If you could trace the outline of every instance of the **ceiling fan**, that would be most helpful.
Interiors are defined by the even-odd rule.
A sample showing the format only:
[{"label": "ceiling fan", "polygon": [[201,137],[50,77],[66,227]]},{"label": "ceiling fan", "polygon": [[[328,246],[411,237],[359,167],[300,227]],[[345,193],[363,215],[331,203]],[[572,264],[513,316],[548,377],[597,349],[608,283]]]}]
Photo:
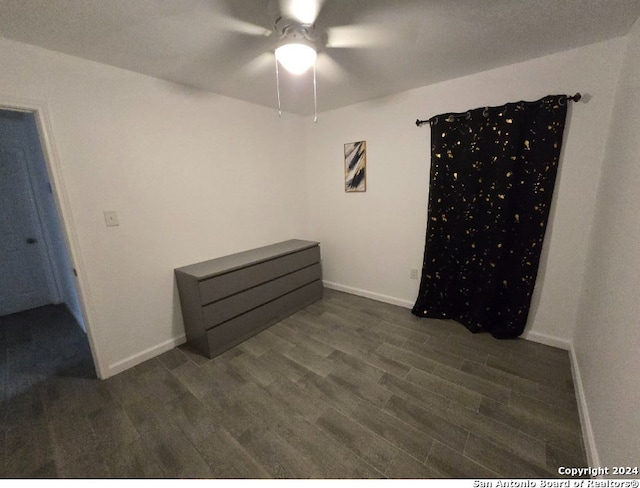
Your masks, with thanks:
[{"label": "ceiling fan", "polygon": [[[281,116],[280,85],[280,66],[295,76],[313,70],[314,121],[317,121],[317,94],[316,67],[335,75],[344,71],[328,54],[331,49],[352,47],[357,48],[379,45],[394,40],[390,35],[391,31],[378,24],[331,25],[331,19],[322,19],[322,23],[317,21],[327,0],[265,0],[267,14],[271,16],[271,28],[267,29],[258,11],[249,21],[226,15],[219,19],[228,29],[242,34],[261,37],[263,41],[262,45],[264,49],[259,57],[263,60],[266,53],[273,64],[275,59],[275,71],[279,113]],[[334,19],[343,5],[334,4],[332,13]],[[229,3],[232,7],[237,0]]]},{"label": "ceiling fan", "polygon": [[[276,85],[279,117],[282,113],[280,94],[279,65],[283,66],[286,70],[295,75],[301,74],[313,67],[314,122],[317,123],[317,80],[316,75],[317,41],[314,37],[315,29],[313,22],[319,12],[319,8],[314,17],[309,11],[291,12],[294,16],[279,16],[274,27],[276,31],[280,33],[280,39],[274,52],[275,60]],[[320,7],[320,0],[313,1],[306,2],[307,7]],[[303,4],[300,0],[297,3],[293,0],[285,2],[289,7]]]}]

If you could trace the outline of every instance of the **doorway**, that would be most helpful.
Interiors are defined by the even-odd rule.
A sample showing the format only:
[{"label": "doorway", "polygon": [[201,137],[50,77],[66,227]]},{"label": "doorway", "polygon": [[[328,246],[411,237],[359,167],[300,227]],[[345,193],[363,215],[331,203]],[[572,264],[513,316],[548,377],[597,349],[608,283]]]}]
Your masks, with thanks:
[{"label": "doorway", "polygon": [[[37,110],[8,109],[0,107],[0,256],[0,325],[15,322],[15,318],[27,315],[31,317],[46,317],[52,315],[45,313],[29,313],[35,310],[45,310],[52,307],[63,308],[86,337],[86,345],[89,349],[84,309],[78,289],[67,238],[59,211],[57,196],[51,178],[39,122]],[[56,327],[47,327],[51,334],[56,334]],[[67,351],[59,351],[63,356]]]}]

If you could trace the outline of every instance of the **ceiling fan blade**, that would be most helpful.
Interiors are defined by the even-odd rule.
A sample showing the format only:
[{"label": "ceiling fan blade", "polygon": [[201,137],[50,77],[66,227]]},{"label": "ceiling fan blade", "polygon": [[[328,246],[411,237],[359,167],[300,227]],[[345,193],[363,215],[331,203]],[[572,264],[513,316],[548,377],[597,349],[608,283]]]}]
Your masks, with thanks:
[{"label": "ceiling fan blade", "polygon": [[267,70],[274,71],[275,57],[273,52],[268,51],[258,55],[248,62],[235,73],[240,77],[254,77],[263,73]]},{"label": "ceiling fan blade", "polygon": [[321,10],[325,0],[279,0],[281,16],[295,20],[303,24],[313,24],[318,16]]},{"label": "ceiling fan blade", "polygon": [[327,47],[332,48],[361,48],[384,47],[390,47],[397,44],[402,41],[402,36],[398,31],[394,31],[387,26],[380,24],[363,24],[359,25],[351,25],[331,27],[327,29]]},{"label": "ceiling fan blade", "polygon": [[265,27],[254,24],[223,14],[217,14],[212,20],[213,25],[227,31],[254,36],[260,36],[269,37],[273,32],[273,30],[266,29]]},{"label": "ceiling fan blade", "polygon": [[348,73],[338,62],[325,52],[322,52],[317,55],[316,66],[318,76],[336,84],[342,83],[348,81],[349,76]]}]

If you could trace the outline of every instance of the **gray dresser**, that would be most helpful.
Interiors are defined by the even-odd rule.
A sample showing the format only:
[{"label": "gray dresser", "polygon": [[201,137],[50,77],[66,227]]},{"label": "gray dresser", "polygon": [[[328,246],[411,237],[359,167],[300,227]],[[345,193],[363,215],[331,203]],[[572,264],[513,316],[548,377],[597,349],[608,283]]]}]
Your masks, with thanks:
[{"label": "gray dresser", "polygon": [[323,292],[319,242],[290,240],[275,244],[175,269],[176,277],[187,341],[209,358],[214,357],[262,330],[321,298]]}]

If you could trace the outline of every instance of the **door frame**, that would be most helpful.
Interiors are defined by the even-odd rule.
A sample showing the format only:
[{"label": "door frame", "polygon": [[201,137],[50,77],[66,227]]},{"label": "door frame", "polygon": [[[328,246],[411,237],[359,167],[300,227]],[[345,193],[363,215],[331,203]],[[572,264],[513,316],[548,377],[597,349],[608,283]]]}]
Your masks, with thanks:
[{"label": "door frame", "polygon": [[53,136],[53,131],[47,102],[13,98],[0,94],[0,109],[32,113],[34,116],[54,199],[60,219],[62,230],[69,256],[74,272],[81,311],[97,375],[101,379],[107,378],[107,370],[103,364],[95,340],[92,328],[92,319],[95,315],[91,300],[87,278],[74,225],[73,217]]}]

